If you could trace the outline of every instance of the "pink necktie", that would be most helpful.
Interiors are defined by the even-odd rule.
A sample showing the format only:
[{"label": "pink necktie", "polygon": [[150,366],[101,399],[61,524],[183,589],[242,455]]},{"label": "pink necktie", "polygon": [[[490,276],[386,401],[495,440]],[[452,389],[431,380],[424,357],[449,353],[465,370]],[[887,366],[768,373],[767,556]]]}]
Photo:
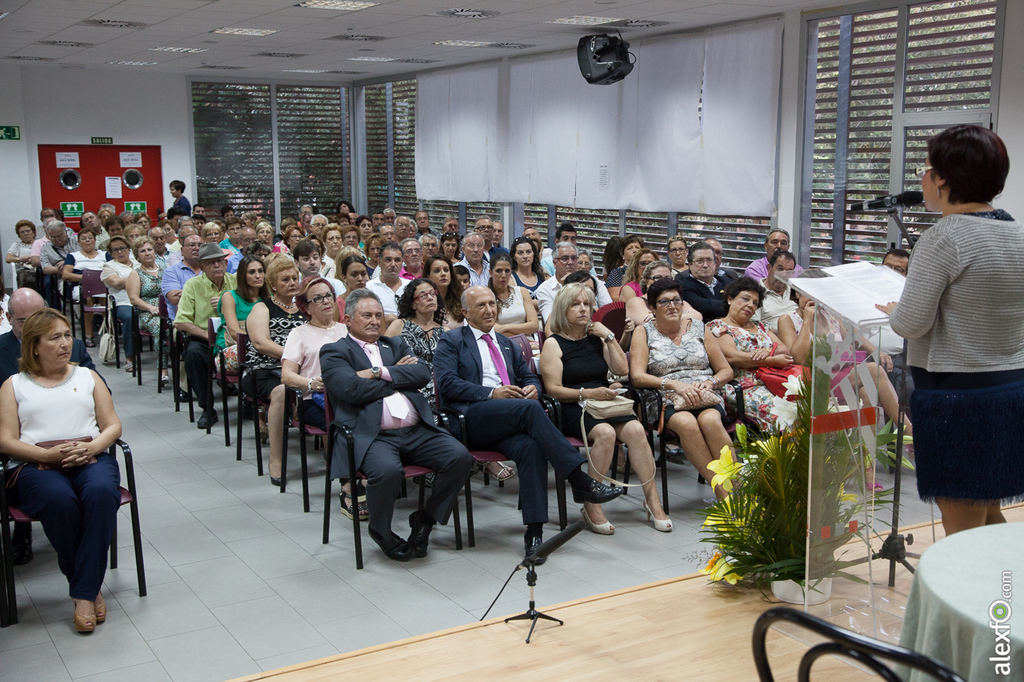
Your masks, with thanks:
[{"label": "pink necktie", "polygon": [[504,361],[497,347],[489,333],[482,336],[488,347],[491,358],[502,381],[502,385],[511,385]]}]

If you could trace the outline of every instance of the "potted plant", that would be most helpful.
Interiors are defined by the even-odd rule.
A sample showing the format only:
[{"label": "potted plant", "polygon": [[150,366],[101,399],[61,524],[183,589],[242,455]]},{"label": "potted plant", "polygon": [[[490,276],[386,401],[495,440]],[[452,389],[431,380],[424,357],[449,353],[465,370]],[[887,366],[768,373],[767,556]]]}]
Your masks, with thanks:
[{"label": "potted plant", "polygon": [[[775,398],[776,426],[756,438],[741,425],[737,427],[736,457],[726,448],[710,467],[716,474],[710,485],[721,485],[730,495],[701,512],[705,517],[702,542],[713,543],[717,549],[702,571],[714,582],[743,583],[771,589],[781,599],[804,604],[806,592],[812,604],[828,599],[832,577],[840,573],[854,580],[863,581],[842,571],[855,562],[844,558],[853,548],[844,546],[855,536],[865,539],[868,530],[860,520],[886,503],[888,493],[863,495],[866,468],[871,465],[872,443],[865,442],[857,428],[846,428],[811,434],[812,417],[839,413],[845,410],[831,395],[831,374],[822,368],[832,364],[815,363],[816,369],[804,371],[804,380],[794,377],[786,381],[786,398]],[[876,434],[874,445],[882,451],[895,439],[887,427]],[[806,580],[807,563],[815,567],[811,581]],[[809,497],[817,501],[809,507]],[[815,467],[810,466],[813,452]]]}]

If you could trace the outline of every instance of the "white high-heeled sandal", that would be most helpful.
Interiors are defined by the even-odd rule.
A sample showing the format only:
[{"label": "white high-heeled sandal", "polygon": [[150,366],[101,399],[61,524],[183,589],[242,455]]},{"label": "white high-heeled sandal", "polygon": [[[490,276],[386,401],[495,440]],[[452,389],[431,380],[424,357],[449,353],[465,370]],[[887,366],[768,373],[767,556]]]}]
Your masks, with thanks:
[{"label": "white high-heeled sandal", "polygon": [[643,507],[647,515],[647,521],[653,521],[654,529],[660,532],[672,532],[673,528],[671,519],[660,519],[654,518],[652,513],[645,500],[643,503]]}]

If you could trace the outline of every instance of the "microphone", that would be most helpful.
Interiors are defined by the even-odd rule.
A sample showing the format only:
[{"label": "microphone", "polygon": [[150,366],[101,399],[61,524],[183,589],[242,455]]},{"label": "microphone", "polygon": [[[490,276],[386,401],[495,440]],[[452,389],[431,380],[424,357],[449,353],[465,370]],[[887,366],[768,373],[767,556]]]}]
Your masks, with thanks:
[{"label": "microphone", "polygon": [[563,545],[584,529],[585,524],[582,518],[574,524],[570,525],[553,537],[541,544],[534,553],[524,559],[518,568],[528,568],[534,564],[537,560],[545,558]]},{"label": "microphone", "polygon": [[898,206],[908,207],[920,204],[924,202],[923,192],[914,190],[910,191],[906,191],[900,194],[886,196],[863,202],[854,203],[850,207],[850,212],[858,212],[874,210],[889,210]]}]

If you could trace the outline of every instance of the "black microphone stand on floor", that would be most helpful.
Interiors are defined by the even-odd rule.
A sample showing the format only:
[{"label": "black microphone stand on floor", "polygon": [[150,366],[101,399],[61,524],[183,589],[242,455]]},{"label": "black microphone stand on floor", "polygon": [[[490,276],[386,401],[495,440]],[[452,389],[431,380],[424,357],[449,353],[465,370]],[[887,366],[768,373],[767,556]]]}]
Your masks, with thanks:
[{"label": "black microphone stand on floor", "polygon": [[543,613],[536,610],[535,606],[534,591],[536,585],[537,577],[533,561],[529,561],[529,565],[527,569],[527,583],[530,589],[530,593],[529,606],[527,611],[521,614],[504,619],[506,624],[511,621],[524,620],[528,620],[532,621],[528,634],[525,641],[529,644],[538,620],[541,619],[555,622],[559,625],[564,625],[563,621]]},{"label": "black microphone stand on floor", "polygon": [[[905,538],[899,531],[899,515],[902,479],[904,431],[904,420],[906,405],[906,377],[909,370],[907,363],[908,355],[906,338],[903,340],[902,358],[903,358],[899,389],[897,394],[899,407],[896,426],[895,457],[895,466],[892,509],[892,519],[890,532],[877,552],[872,552],[872,559],[889,560],[889,570],[888,587],[895,587],[896,563],[903,565],[911,574],[915,573],[914,567],[907,561],[907,557],[920,558],[919,554],[907,553],[906,546],[913,543],[913,536],[909,535]],[[909,249],[913,248],[916,238],[909,234],[903,222],[898,206],[891,206],[887,212],[896,224],[907,243]]]}]

